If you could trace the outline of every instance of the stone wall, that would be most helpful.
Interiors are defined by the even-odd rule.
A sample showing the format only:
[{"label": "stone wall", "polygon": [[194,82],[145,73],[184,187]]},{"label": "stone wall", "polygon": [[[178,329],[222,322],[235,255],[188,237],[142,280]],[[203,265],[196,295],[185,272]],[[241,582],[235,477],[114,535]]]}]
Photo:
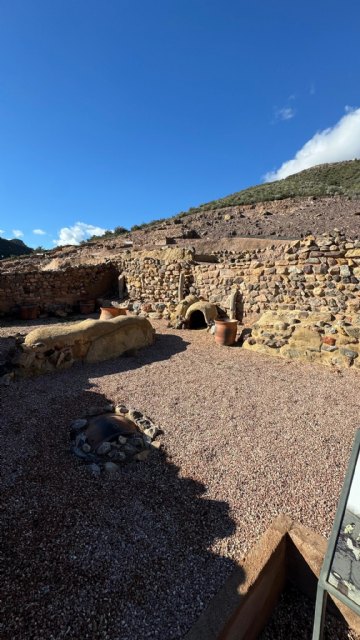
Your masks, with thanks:
[{"label": "stone wall", "polygon": [[87,300],[116,291],[118,272],[117,268],[112,264],[102,264],[94,266],[86,266],[70,267],[62,270],[46,271],[35,271],[16,273],[9,272],[0,274],[0,313],[15,313],[19,306],[26,305],[38,305],[40,311],[47,311],[57,305],[74,306],[81,300]]},{"label": "stone wall", "polygon": [[221,256],[219,265],[198,265],[195,269],[195,287],[197,295],[208,296],[210,301],[223,305],[235,284],[242,294],[244,314],[258,314],[268,309],[330,310],[336,313],[343,311],[358,311],[360,300],[360,244],[355,248],[354,243],[336,242],[334,238],[309,238],[301,242],[294,243],[286,247],[282,255],[266,251],[260,252]]},{"label": "stone wall", "polygon": [[172,250],[158,251],[131,253],[128,257],[121,261],[121,267],[126,278],[126,285],[128,294],[131,300],[136,300],[167,303],[178,300],[178,292],[181,272],[184,279],[184,295],[193,292],[191,288],[194,278],[194,267],[193,254],[187,250],[176,249]]},{"label": "stone wall", "polygon": [[194,293],[229,310],[231,293],[238,288],[237,318],[258,315],[268,309],[277,310],[330,311],[334,313],[357,313],[360,308],[360,241],[349,242],[342,236],[329,235],[316,238],[310,236],[303,240],[275,248],[238,253],[222,251],[208,257],[208,262],[200,262],[195,253],[179,256],[179,249],[175,250],[172,257],[171,250],[167,250],[161,258],[161,252],[132,254],[122,262],[130,299],[155,302],[169,302],[177,299],[180,274],[184,273],[184,293]]},{"label": "stone wall", "polygon": [[360,315],[352,315],[351,320],[345,316],[336,317],[330,313],[299,311],[267,311],[261,317],[251,328],[251,333],[245,336],[243,347],[264,354],[318,363],[338,367],[354,367],[360,370]]},{"label": "stone wall", "polygon": [[113,256],[111,263],[73,267],[53,271],[42,270],[18,273],[0,272],[0,312],[8,312],[17,305],[38,304],[43,311],[50,305],[62,304],[75,305],[79,300],[106,296],[112,290],[117,293],[117,274],[125,274],[127,293],[131,301],[159,303],[164,306],[179,300],[179,283],[183,296],[190,293],[208,300],[229,311],[234,292],[238,291],[236,309],[237,320],[254,318],[267,310],[329,311],[333,313],[357,313],[360,309],[360,240],[349,242],[340,233],[315,238],[310,236],[298,242],[246,251],[219,250],[211,255],[197,255],[193,249],[181,247],[142,251],[123,251]]}]

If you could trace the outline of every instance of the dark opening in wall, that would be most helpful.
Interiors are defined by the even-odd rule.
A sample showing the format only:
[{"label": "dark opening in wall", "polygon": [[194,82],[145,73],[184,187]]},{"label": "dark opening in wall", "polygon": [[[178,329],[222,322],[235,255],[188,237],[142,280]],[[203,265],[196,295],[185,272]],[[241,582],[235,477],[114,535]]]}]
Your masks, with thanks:
[{"label": "dark opening in wall", "polygon": [[202,329],[207,327],[207,324],[204,315],[201,311],[197,310],[194,310],[189,319],[189,328],[192,329]]}]

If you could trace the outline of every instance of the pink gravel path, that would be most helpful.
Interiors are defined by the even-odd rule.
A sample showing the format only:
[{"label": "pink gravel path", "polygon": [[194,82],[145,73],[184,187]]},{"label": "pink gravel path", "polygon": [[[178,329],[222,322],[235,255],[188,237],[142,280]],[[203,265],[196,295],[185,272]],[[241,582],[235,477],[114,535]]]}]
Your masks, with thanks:
[{"label": "pink gravel path", "polygon": [[[155,638],[167,640],[181,639],[233,567],[281,511],[328,537],[355,433],[360,426],[359,373],[351,370],[337,373],[323,367],[273,359],[233,348],[218,347],[206,331],[169,331],[161,321],[153,323],[159,333],[156,343],[135,356],[93,365],[76,364],[73,369],[0,387],[1,423],[0,435],[2,524],[1,535],[2,585],[0,638],[7,639],[57,640],[61,638],[115,640]],[[68,451],[68,425],[73,419],[86,415],[87,408],[111,401],[139,409],[164,429],[161,452],[152,454],[149,460],[126,468],[117,476],[95,479]],[[0,338],[26,329],[21,325],[0,328]]]}]

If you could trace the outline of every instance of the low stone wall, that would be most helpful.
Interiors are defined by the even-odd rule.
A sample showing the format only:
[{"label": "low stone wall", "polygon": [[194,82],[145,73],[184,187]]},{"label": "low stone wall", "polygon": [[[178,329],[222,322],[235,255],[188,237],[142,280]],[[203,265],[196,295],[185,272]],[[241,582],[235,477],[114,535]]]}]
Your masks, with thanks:
[{"label": "low stone wall", "polygon": [[330,311],[335,314],[343,312],[352,313],[360,311],[360,241],[349,242],[341,235],[328,235],[317,238],[310,236],[303,240],[285,245],[239,253],[220,251],[208,257],[208,262],[200,261],[201,257],[190,251],[181,253],[180,249],[152,252],[134,252],[121,262],[121,266],[125,275],[130,299],[145,302],[171,302],[177,300],[180,277],[183,281],[183,295],[194,294],[220,306],[226,310],[230,309],[232,292],[239,290],[236,308],[236,317],[240,320],[245,316],[255,316],[268,309],[279,310]]},{"label": "low stone wall", "polygon": [[18,306],[27,305],[38,305],[40,312],[51,311],[54,305],[68,305],[72,307],[82,300],[92,299],[116,291],[117,285],[118,269],[112,264],[88,265],[87,266],[69,267],[63,270],[45,271],[36,271],[16,273],[0,273],[0,313],[7,313],[16,314]]},{"label": "low stone wall", "polygon": [[360,243],[348,243],[344,240],[329,236],[315,239],[313,237],[285,246],[282,252],[277,249],[272,252],[267,250],[237,255],[220,255],[219,264],[197,265],[195,269],[194,286],[197,294],[207,297],[210,301],[223,305],[233,289],[237,286],[242,295],[242,307],[245,315],[259,314],[268,309],[330,310],[334,313],[360,311]]},{"label": "low stone wall", "polygon": [[351,320],[345,317],[336,319],[331,313],[312,313],[294,310],[286,312],[276,311],[268,311],[252,326],[251,333],[244,341],[243,347],[263,354],[319,363],[336,367],[348,367],[353,366],[360,370],[360,315],[353,316]]},{"label": "low stone wall", "polygon": [[134,252],[122,259],[119,265],[125,275],[127,291],[131,300],[168,303],[178,300],[180,273],[184,283],[184,295],[191,293],[194,263],[193,258],[194,253],[186,249],[168,249],[163,251]]},{"label": "low stone wall", "polygon": [[[141,251],[123,251],[112,257],[112,263],[72,267],[55,271],[42,270],[19,273],[0,272],[0,313],[8,312],[17,305],[38,304],[43,311],[48,305],[61,304],[75,305],[79,300],[108,295],[109,290],[117,291],[117,275],[121,273],[125,276],[127,294],[130,300],[145,303],[175,304],[189,293],[218,305],[226,311],[235,308],[235,317],[239,320],[255,317],[267,310],[279,310],[328,311],[334,314],[345,313],[351,314],[360,312],[360,240],[349,242],[339,233],[316,238],[310,236],[301,241],[238,252],[222,249],[210,255],[198,255],[192,247],[180,247]],[[234,304],[234,294],[237,290],[239,294]]]}]

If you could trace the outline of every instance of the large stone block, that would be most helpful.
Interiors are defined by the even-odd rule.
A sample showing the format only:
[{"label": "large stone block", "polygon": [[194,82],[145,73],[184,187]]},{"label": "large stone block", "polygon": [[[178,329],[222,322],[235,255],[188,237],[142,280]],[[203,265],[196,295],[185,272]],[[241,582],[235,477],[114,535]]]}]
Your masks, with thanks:
[{"label": "large stone block", "polygon": [[27,335],[23,347],[24,353],[30,357],[21,359],[17,363],[20,369],[20,373],[32,373],[34,368],[37,372],[42,372],[57,368],[62,368],[70,366],[74,360],[83,360],[87,362],[97,362],[117,357],[126,352],[153,344],[155,331],[150,323],[146,318],[126,316],[120,316],[109,320],[96,320],[90,319],[69,324],[47,326],[36,329]]}]

